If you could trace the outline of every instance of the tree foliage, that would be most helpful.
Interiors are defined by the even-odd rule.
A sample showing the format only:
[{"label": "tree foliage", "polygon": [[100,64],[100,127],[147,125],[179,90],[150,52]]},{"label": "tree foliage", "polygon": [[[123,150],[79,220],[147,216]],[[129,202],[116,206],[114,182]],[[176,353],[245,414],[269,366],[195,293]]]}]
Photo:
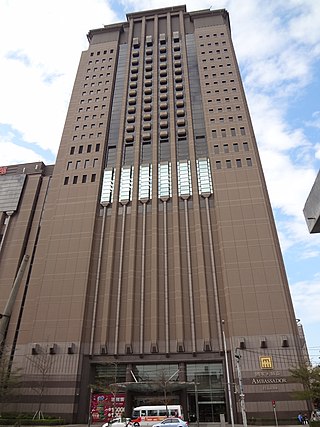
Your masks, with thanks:
[{"label": "tree foliage", "polygon": [[320,366],[313,366],[303,365],[296,368],[290,370],[291,375],[295,380],[303,385],[303,390],[297,391],[295,393],[295,397],[300,400],[311,400],[317,408],[320,404]]}]

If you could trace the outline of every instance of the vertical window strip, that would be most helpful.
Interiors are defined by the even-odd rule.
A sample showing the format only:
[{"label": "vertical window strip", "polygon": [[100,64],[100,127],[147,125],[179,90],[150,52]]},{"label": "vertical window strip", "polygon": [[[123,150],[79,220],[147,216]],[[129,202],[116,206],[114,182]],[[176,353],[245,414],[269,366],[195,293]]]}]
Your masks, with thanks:
[{"label": "vertical window strip", "polygon": [[171,163],[169,162],[163,162],[158,165],[158,197],[161,198],[165,197],[167,198],[171,197],[172,192],[171,189]]},{"label": "vertical window strip", "polygon": [[208,158],[204,158],[202,159],[198,159],[197,162],[198,184],[199,189],[199,193],[202,194],[207,193],[212,194],[213,190],[212,180],[211,177],[211,173],[210,162]]},{"label": "vertical window strip", "polygon": [[120,188],[120,192],[119,201],[122,202],[127,202],[132,200],[132,191],[133,171],[133,166],[126,166],[122,168],[121,175]]},{"label": "vertical window strip", "polygon": [[184,160],[182,161],[177,162],[178,174],[178,190],[179,196],[192,196],[191,177],[190,164],[190,160]]},{"label": "vertical window strip", "polygon": [[113,202],[113,191],[115,172],[115,168],[110,167],[112,168],[109,168],[104,171],[102,188],[100,201],[101,205],[107,204]]},{"label": "vertical window strip", "polygon": [[147,199],[148,200],[152,198],[152,165],[150,164],[144,164],[140,165],[139,187],[139,200],[143,200]]}]

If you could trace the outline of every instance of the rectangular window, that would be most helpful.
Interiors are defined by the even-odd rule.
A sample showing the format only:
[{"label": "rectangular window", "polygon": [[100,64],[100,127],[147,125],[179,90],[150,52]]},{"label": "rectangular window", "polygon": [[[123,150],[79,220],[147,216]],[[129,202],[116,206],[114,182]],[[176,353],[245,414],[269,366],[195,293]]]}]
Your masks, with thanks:
[{"label": "rectangular window", "polygon": [[81,161],[82,160],[77,160],[76,162],[75,169],[78,169],[80,167]]},{"label": "rectangular window", "polygon": [[87,175],[83,175],[82,178],[82,183],[86,183],[87,179]]},{"label": "rectangular window", "polygon": [[78,152],[80,155],[83,151],[83,147],[84,146],[80,145],[78,151]]},{"label": "rectangular window", "polygon": [[241,159],[236,159],[236,164],[238,168],[242,167]]},{"label": "rectangular window", "polygon": [[226,137],[227,136],[226,133],[226,129],[221,129],[221,135],[222,137]]},{"label": "rectangular window", "polygon": [[239,147],[238,143],[234,143],[233,146],[234,153],[235,152],[239,152]]},{"label": "rectangular window", "polygon": [[246,160],[247,164],[247,166],[251,166],[250,167],[252,166],[252,162],[251,158],[247,158]]},{"label": "rectangular window", "polygon": [[244,141],[243,146],[244,151],[249,151],[248,143],[246,141],[245,143]]},{"label": "rectangular window", "polygon": [[65,177],[64,180],[64,185],[68,185],[69,181],[69,177]]},{"label": "rectangular window", "polygon": [[65,169],[70,170],[72,165],[72,161],[68,161],[67,166],[67,168]]},{"label": "rectangular window", "polygon": [[219,154],[219,146],[218,145],[214,145],[214,154]]},{"label": "rectangular window", "polygon": [[226,160],[226,166],[227,168],[231,168],[231,160]]},{"label": "rectangular window", "polygon": [[228,144],[225,144],[223,145],[224,153],[228,153],[229,151],[229,149]]},{"label": "rectangular window", "polygon": [[96,178],[96,174],[92,174],[91,178],[91,182],[95,182]]},{"label": "rectangular window", "polygon": [[217,131],[216,130],[212,130],[212,136],[213,138],[217,138]]},{"label": "rectangular window", "polygon": [[245,128],[244,127],[240,127],[240,131],[241,135],[246,135]]},{"label": "rectangular window", "polygon": [[78,176],[74,176],[73,179],[73,184],[77,184],[78,178]]},{"label": "rectangular window", "polygon": [[216,167],[217,169],[221,169],[221,161],[216,161]]},{"label": "rectangular window", "polygon": [[231,128],[231,136],[236,136],[236,129],[235,128]]},{"label": "rectangular window", "polygon": [[92,148],[92,146],[90,143],[87,147],[87,153],[90,153]]},{"label": "rectangular window", "polygon": [[70,149],[70,155],[73,155],[75,151],[75,147],[73,145]]},{"label": "rectangular window", "polygon": [[100,150],[100,143],[97,143],[95,149],[96,152],[99,152]]}]

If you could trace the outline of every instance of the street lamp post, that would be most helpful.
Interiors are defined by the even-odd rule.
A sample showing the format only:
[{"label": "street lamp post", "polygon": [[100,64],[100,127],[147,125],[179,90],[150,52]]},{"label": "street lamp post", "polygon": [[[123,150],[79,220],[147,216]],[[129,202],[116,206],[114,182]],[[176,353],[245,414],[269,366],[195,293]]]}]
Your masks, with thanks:
[{"label": "street lamp post", "polygon": [[[236,360],[236,364],[238,376],[240,393],[239,395],[240,397],[240,405],[242,416],[243,422],[243,426],[246,427],[247,427],[247,419],[245,405],[245,396],[243,387],[241,371],[240,366],[240,360],[241,356],[240,356],[237,351],[235,355]],[[238,350],[237,348],[236,351]]]},{"label": "street lamp post", "polygon": [[228,363],[227,350],[225,334],[224,327],[224,320],[221,321],[222,327],[222,333],[223,343],[225,362],[226,368],[226,372],[227,386],[229,402],[230,418],[232,427],[234,427],[234,419],[233,410],[232,399],[231,386],[229,368]]},{"label": "street lamp post", "polygon": [[197,427],[199,427],[199,406],[198,391],[197,376],[195,375],[194,383],[195,389],[195,399],[196,409],[196,413]]}]

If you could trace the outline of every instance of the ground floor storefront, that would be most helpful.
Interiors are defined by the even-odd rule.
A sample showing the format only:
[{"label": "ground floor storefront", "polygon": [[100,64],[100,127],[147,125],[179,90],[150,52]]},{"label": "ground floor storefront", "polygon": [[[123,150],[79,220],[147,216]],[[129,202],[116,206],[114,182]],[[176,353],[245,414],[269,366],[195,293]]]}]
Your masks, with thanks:
[{"label": "ground floor storefront", "polygon": [[136,407],[150,405],[170,405],[177,404],[183,407],[184,418],[192,422],[218,422],[223,413],[228,421],[228,412],[226,392],[226,383],[222,362],[162,364],[149,364],[123,365],[114,363],[99,364],[95,365],[94,379],[91,410],[95,421],[107,420],[114,415],[122,415],[131,416],[132,410]]}]

